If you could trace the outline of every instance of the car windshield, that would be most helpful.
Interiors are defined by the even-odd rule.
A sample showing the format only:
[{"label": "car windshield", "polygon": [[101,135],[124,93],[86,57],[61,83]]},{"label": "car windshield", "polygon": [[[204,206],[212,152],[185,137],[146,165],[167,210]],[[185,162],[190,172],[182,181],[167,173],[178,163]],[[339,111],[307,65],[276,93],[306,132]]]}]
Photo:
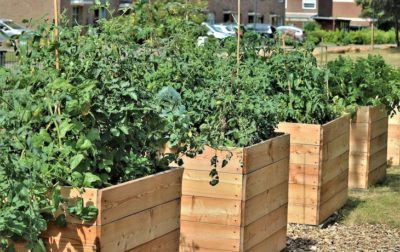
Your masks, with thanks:
[{"label": "car windshield", "polygon": [[213,26],[213,27],[215,30],[215,31],[223,33],[223,29],[222,31],[221,27],[217,26]]},{"label": "car windshield", "polygon": [[4,25],[5,24],[13,29],[22,29],[24,28],[15,23],[11,21],[3,21]]}]

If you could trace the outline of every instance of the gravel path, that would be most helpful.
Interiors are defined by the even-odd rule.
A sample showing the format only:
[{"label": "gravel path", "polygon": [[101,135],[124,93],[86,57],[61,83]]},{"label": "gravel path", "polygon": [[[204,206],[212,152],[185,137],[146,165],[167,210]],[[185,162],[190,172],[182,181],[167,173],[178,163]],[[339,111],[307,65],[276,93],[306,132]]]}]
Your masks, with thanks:
[{"label": "gravel path", "polygon": [[358,252],[377,251],[385,251],[400,252],[400,229],[396,229],[383,225],[371,225],[367,224],[350,226],[338,223],[336,223],[326,228],[311,226],[291,224],[288,227],[288,235],[287,248],[285,251],[301,252],[308,251],[331,251],[350,252],[354,251]]}]

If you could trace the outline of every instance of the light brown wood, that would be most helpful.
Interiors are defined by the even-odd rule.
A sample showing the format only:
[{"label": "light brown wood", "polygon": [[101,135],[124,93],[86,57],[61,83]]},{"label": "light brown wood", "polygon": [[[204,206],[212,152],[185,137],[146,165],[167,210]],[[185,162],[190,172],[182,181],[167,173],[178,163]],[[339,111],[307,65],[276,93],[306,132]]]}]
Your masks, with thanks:
[{"label": "light brown wood", "polygon": [[388,165],[393,166],[400,165],[400,114],[397,110],[397,114],[390,118],[389,117],[388,134],[388,155],[387,159],[388,161]]},{"label": "light brown wood", "polygon": [[[350,115],[346,115],[323,125],[314,125],[287,123],[280,123],[277,131],[288,130],[284,132],[291,134],[291,139],[297,139],[291,142],[290,149],[289,192],[288,221],[294,223],[317,225],[321,223],[342,206],[341,201],[333,201],[341,204],[333,204],[329,200],[338,198],[337,194],[341,194],[344,189],[347,193],[349,162]],[[325,209],[321,212],[322,204],[331,203]]]},{"label": "light brown wood", "polygon": [[179,241],[179,234],[180,234],[179,230],[175,230],[163,236],[152,241],[128,251],[131,252],[175,252],[179,250],[179,243],[176,241]]},{"label": "light brown wood", "polygon": [[[356,118],[352,119],[352,124],[350,134],[350,149],[349,186],[352,188],[358,188],[365,189],[374,184],[370,181],[380,181],[384,179],[384,177],[371,177],[374,176],[385,176],[386,172],[382,172],[382,167],[387,165],[388,151],[388,117],[386,111],[381,107],[359,107]],[[372,171],[380,167],[380,172],[372,173]]]},{"label": "light brown wood", "polygon": [[247,250],[247,252],[260,252],[275,251],[279,251],[283,250],[286,246],[286,234],[287,230],[286,226],[273,234],[269,237],[258,244]]},{"label": "light brown wood", "polygon": [[[251,246],[259,249],[277,246],[281,249],[281,243],[275,243],[268,239],[272,236],[279,241],[286,239],[286,234],[281,231],[286,226],[287,220],[289,157],[289,135],[282,135],[270,140],[243,149],[242,154],[234,157],[243,168],[240,173],[219,169],[219,184],[213,187],[209,185],[210,179],[209,175],[210,165],[205,160],[210,160],[214,151],[209,151],[192,159],[191,163],[186,163],[183,179],[182,193],[180,251],[250,251]],[[236,150],[232,149],[217,154],[222,157]],[[199,163],[194,162],[199,158]],[[257,235],[248,236],[253,233]],[[240,149],[235,153],[240,153]]]}]

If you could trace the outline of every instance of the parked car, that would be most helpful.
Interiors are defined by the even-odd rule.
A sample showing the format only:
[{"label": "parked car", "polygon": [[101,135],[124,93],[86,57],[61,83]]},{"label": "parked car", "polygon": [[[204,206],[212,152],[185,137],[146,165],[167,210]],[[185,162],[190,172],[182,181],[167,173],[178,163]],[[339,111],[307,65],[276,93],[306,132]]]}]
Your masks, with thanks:
[{"label": "parked car", "polygon": [[293,26],[281,26],[277,27],[277,33],[282,33],[292,38],[301,42],[303,42],[305,38],[305,32],[301,29],[297,27]]},{"label": "parked car", "polygon": [[221,28],[221,26],[212,25],[204,22],[201,24],[206,27],[208,30],[207,35],[212,36],[213,36],[218,39],[224,39],[228,37],[234,36],[236,34],[228,33],[224,32],[224,29]]},{"label": "parked car", "polygon": [[250,23],[245,26],[245,27],[247,31],[253,31],[258,33],[267,38],[273,38],[276,31],[276,28],[273,26],[269,24],[259,23],[253,24],[255,23]]},{"label": "parked car", "polygon": [[12,37],[17,37],[23,33],[26,32],[30,32],[30,30],[23,27],[17,24],[11,20],[9,19],[0,19],[0,29],[3,33],[9,37],[14,38]]},{"label": "parked car", "polygon": [[213,25],[214,29],[216,29],[216,30],[232,36],[235,36],[236,32],[236,31],[233,26],[229,25],[221,24],[217,24]]}]

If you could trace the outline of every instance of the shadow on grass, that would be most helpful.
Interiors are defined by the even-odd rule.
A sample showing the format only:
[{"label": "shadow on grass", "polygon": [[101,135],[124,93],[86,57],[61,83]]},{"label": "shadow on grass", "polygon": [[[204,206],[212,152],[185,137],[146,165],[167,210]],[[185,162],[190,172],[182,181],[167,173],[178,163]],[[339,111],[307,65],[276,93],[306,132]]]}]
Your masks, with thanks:
[{"label": "shadow on grass", "polygon": [[365,200],[359,199],[360,198],[350,196],[346,203],[339,211],[339,215],[337,221],[340,222],[344,220],[347,216],[361,204],[365,203]]}]

